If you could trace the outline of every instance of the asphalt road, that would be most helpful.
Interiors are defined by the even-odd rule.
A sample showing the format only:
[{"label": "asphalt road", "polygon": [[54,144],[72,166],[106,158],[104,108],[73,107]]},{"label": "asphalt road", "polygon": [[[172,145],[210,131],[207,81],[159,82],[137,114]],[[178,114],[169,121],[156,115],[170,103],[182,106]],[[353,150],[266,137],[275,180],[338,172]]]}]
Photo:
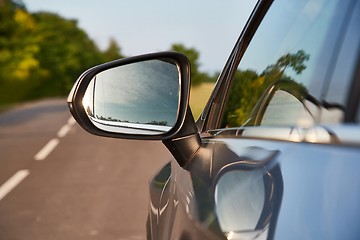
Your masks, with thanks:
[{"label": "asphalt road", "polygon": [[148,190],[148,181],[158,169],[170,159],[170,155],[161,142],[134,141],[104,138],[91,135],[80,128],[70,116],[64,99],[53,99],[23,105],[0,114],[0,240],[64,239],[68,240],[77,239],[108,239],[117,240],[126,239],[135,240],[146,239],[145,226],[147,212]]}]

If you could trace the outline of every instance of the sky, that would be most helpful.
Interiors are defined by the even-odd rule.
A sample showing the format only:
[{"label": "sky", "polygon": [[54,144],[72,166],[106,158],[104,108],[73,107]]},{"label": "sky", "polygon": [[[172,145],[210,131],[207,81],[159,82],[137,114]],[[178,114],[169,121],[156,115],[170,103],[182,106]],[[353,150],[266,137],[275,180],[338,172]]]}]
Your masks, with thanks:
[{"label": "sky", "polygon": [[224,1],[204,0],[184,0],[180,1],[162,0],[143,1],[137,0],[103,0],[99,1],[89,0],[74,0],[70,1],[48,0],[22,0],[29,12],[46,11],[56,13],[67,19],[76,19],[80,28],[84,29],[102,50],[106,48],[111,38],[115,39],[121,48],[122,55],[133,56],[153,52],[169,50],[174,43],[181,43],[188,47],[192,47],[200,52],[200,70],[211,72],[221,71],[257,0],[228,0]]}]

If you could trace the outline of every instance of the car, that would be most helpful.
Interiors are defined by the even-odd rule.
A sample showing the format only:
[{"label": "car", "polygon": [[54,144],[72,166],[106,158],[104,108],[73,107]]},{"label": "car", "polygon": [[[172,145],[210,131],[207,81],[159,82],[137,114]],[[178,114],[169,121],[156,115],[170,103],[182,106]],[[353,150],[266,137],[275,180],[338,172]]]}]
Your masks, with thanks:
[{"label": "car", "polygon": [[150,181],[150,198],[148,218],[146,223],[148,239],[360,239],[360,112],[359,108],[360,88],[360,0],[260,0],[256,5],[221,73],[210,97],[200,117],[195,121],[189,105],[190,79],[190,63],[185,55],[174,52],[160,52],[131,57],[113,61],[89,69],[78,78],[68,98],[69,108],[74,118],[85,130],[96,135],[116,138],[146,140],[161,140],[174,157]]}]

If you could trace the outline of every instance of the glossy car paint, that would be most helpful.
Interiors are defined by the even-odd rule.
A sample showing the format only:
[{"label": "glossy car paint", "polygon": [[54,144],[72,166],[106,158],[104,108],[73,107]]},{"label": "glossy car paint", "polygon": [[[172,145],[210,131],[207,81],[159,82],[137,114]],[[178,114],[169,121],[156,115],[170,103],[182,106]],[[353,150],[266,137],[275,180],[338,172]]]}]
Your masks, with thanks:
[{"label": "glossy car paint", "polygon": [[[358,203],[360,198],[360,176],[358,172],[360,165],[360,148],[342,145],[304,143],[244,138],[235,138],[223,133],[216,136],[203,139],[203,147],[184,170],[174,161],[167,165],[151,182],[151,195],[150,222],[159,224],[152,232],[153,239],[199,239],[203,237],[221,239],[223,235],[216,215],[215,190],[216,183],[226,171],[236,170],[245,171],[255,171],[260,168],[265,169],[263,174],[269,174],[273,178],[271,195],[273,199],[264,211],[270,211],[262,228],[256,226],[252,229],[238,233],[234,239],[254,239],[302,239],[306,238],[315,239],[357,239],[360,233],[358,227],[360,207]],[[209,230],[213,231],[217,236],[209,235]],[[239,219],[248,217],[239,215]],[[359,131],[357,125],[354,130]],[[246,195],[247,191],[240,193]]]}]

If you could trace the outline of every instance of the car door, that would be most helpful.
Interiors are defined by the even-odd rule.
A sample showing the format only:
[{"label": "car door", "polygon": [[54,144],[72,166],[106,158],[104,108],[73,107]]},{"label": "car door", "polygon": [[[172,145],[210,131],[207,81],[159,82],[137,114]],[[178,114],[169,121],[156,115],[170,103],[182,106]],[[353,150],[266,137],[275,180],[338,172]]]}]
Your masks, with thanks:
[{"label": "car door", "polygon": [[[229,239],[357,239],[360,233],[356,225],[359,221],[360,177],[359,124],[349,114],[356,115],[357,108],[348,103],[354,84],[359,81],[356,72],[358,68],[359,30],[354,27],[360,16],[359,3],[355,1],[261,1],[237,44],[206,108],[197,125],[202,129],[201,137],[202,147],[183,170],[174,162],[172,170],[172,178],[177,207],[169,218],[173,219],[168,237],[173,238],[204,236],[202,232],[214,232],[220,237],[222,232]],[[341,81],[342,89],[334,94],[334,87]],[[352,55],[346,55],[345,50],[353,49]],[[344,63],[344,56],[353,56]]]}]

